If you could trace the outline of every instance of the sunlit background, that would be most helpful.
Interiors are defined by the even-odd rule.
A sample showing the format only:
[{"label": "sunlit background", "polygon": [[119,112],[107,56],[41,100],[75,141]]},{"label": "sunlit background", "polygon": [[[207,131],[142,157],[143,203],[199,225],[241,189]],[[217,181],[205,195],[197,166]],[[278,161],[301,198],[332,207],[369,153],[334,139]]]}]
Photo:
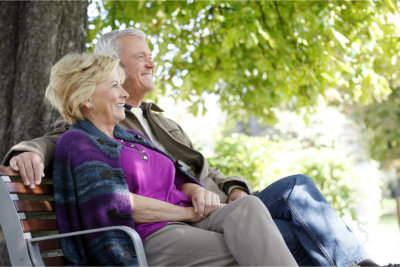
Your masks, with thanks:
[{"label": "sunlit background", "polygon": [[279,178],[296,173],[304,173],[312,177],[328,200],[365,245],[374,260],[383,265],[400,263],[400,228],[396,213],[396,191],[400,154],[400,108],[399,81],[400,29],[399,2],[389,1],[359,1],[355,2],[333,1],[322,3],[318,1],[250,1],[248,7],[239,1],[203,1],[199,2],[153,1],[140,1],[135,3],[92,1],[88,8],[90,41],[86,46],[91,50],[99,35],[116,28],[136,27],[147,32],[156,64],[155,82],[158,88],[150,98],[165,110],[165,115],[179,122],[195,144],[207,157],[211,165],[219,166],[226,175],[241,174],[247,178],[256,190],[262,189]]}]

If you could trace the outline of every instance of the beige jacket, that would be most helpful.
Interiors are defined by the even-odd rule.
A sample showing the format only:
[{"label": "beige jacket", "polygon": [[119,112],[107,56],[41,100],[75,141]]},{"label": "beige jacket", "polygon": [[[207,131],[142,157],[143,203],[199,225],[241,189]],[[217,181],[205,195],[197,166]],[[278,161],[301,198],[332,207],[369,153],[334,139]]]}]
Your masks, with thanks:
[{"label": "beige jacket", "polygon": [[[251,191],[250,187],[247,183],[244,178],[240,176],[226,177],[216,168],[209,168],[207,161],[201,153],[193,148],[192,144],[189,138],[179,125],[172,120],[160,115],[155,112],[163,112],[163,110],[153,103],[144,103],[145,111],[149,124],[158,140],[159,140],[175,159],[182,161],[191,166],[194,171],[195,177],[203,184],[206,189],[216,193],[220,196],[221,202],[226,203],[227,199],[227,191],[230,185],[238,185]],[[55,145],[60,135],[68,129],[68,125],[63,120],[56,123],[54,131],[43,136],[29,141],[24,141],[12,147],[3,160],[2,165],[8,165],[12,156],[22,152],[35,152],[41,156],[46,168],[51,166],[52,162]],[[126,118],[119,123],[123,128],[135,130],[145,135],[145,132],[138,120],[131,112],[126,112]]]}]

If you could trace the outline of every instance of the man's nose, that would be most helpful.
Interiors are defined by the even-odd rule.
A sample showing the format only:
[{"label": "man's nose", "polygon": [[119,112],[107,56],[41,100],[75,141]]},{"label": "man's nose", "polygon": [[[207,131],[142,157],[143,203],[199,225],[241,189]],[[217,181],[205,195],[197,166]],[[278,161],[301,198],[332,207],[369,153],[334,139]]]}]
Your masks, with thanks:
[{"label": "man's nose", "polygon": [[150,68],[154,68],[155,65],[152,59],[148,59],[146,63],[146,67]]}]

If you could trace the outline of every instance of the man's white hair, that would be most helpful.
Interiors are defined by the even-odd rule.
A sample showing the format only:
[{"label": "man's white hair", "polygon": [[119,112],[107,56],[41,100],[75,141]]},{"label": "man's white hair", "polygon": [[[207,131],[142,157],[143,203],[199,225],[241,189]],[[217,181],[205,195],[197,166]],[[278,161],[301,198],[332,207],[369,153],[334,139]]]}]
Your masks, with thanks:
[{"label": "man's white hair", "polygon": [[128,29],[119,30],[115,30],[102,35],[95,46],[94,53],[98,55],[106,55],[114,57],[119,58],[119,54],[117,50],[118,49],[115,43],[115,40],[123,36],[129,35],[138,37],[144,40],[145,40],[146,36],[146,35],[143,31],[133,28],[126,28]]}]

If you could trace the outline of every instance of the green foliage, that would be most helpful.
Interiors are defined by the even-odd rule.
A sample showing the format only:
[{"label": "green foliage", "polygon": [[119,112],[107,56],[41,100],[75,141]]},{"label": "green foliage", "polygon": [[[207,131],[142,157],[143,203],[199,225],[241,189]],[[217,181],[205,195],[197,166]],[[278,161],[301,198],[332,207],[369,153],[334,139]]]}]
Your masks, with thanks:
[{"label": "green foliage", "polygon": [[370,153],[372,158],[382,163],[384,167],[388,167],[393,166],[400,169],[400,135],[399,131],[400,123],[400,87],[398,87],[393,89],[387,100],[380,102],[374,102],[374,103],[364,107],[360,107],[353,109],[353,116],[362,122],[368,134],[369,140]]},{"label": "green foliage", "polygon": [[219,95],[221,108],[238,117],[254,115],[270,121],[275,117],[273,107],[295,108],[315,104],[320,95],[339,101],[369,103],[383,98],[390,92],[388,81],[399,77],[392,75],[399,57],[397,52],[400,48],[398,20],[398,6],[391,0],[377,1],[188,1],[111,1],[95,2],[100,15],[90,18],[89,43],[93,41],[104,28],[136,27],[145,31],[156,51],[158,93],[166,94],[193,102],[192,111],[196,112],[204,102],[204,92]]},{"label": "green foliage", "polygon": [[[371,104],[363,113],[367,117],[362,117],[372,138],[372,157],[381,161],[397,158],[400,139],[397,134],[397,105],[393,102],[390,108],[384,105],[392,100],[387,98],[391,91],[390,87],[396,87],[400,79],[398,64],[400,47],[400,2],[391,0],[375,1],[242,1],[211,0],[207,1],[121,1],[91,0],[99,14],[89,18],[89,50],[93,47],[101,32],[119,28],[136,27],[146,32],[155,54],[157,91],[151,98],[163,95],[191,101],[191,112],[197,113],[204,102],[206,93],[218,95],[220,107],[236,120],[246,121],[248,117],[253,116],[272,124],[276,122],[276,108],[297,110],[301,107],[313,107],[322,97],[328,102],[340,105]],[[264,146],[248,144],[238,148],[242,158],[229,158],[233,147],[228,147],[217,163],[229,173],[243,173],[261,187],[270,182],[272,178],[289,174],[282,170],[316,172],[316,177],[330,177],[334,184],[336,175],[328,175],[330,169],[334,174],[334,166],[341,170],[333,159],[326,159],[331,167],[327,171],[322,163],[291,169],[285,166],[267,164],[280,156],[280,149],[270,150],[265,154],[253,151]],[[286,145],[269,141],[268,146],[286,149]],[[351,199],[344,188],[344,196],[338,199]],[[313,159],[326,152],[319,149]],[[332,188],[320,180],[321,188]],[[263,160],[257,159],[257,153],[263,154]],[[260,176],[267,180],[256,180]],[[246,161],[246,157],[251,157],[251,161]],[[270,166],[262,169],[258,166]],[[379,108],[376,104],[383,103]]]},{"label": "green foliage", "polygon": [[310,148],[302,152],[304,153],[300,160],[299,172],[307,174],[314,179],[315,183],[327,200],[340,215],[345,217],[350,216],[356,219],[356,211],[357,205],[360,205],[358,194],[359,193],[353,179],[355,175],[352,170],[352,166],[344,155],[339,153],[333,149],[318,149]]},{"label": "green foliage", "polygon": [[356,207],[359,207],[361,197],[357,185],[357,178],[353,169],[353,164],[343,152],[337,149],[324,147],[318,148],[305,148],[297,141],[271,140],[264,137],[251,137],[240,134],[234,134],[217,143],[215,147],[216,154],[208,159],[211,166],[218,166],[225,175],[236,175],[240,174],[246,178],[256,190],[261,190],[278,179],[291,174],[302,173],[312,177],[317,186],[329,202],[340,215],[349,218],[357,218]]}]

